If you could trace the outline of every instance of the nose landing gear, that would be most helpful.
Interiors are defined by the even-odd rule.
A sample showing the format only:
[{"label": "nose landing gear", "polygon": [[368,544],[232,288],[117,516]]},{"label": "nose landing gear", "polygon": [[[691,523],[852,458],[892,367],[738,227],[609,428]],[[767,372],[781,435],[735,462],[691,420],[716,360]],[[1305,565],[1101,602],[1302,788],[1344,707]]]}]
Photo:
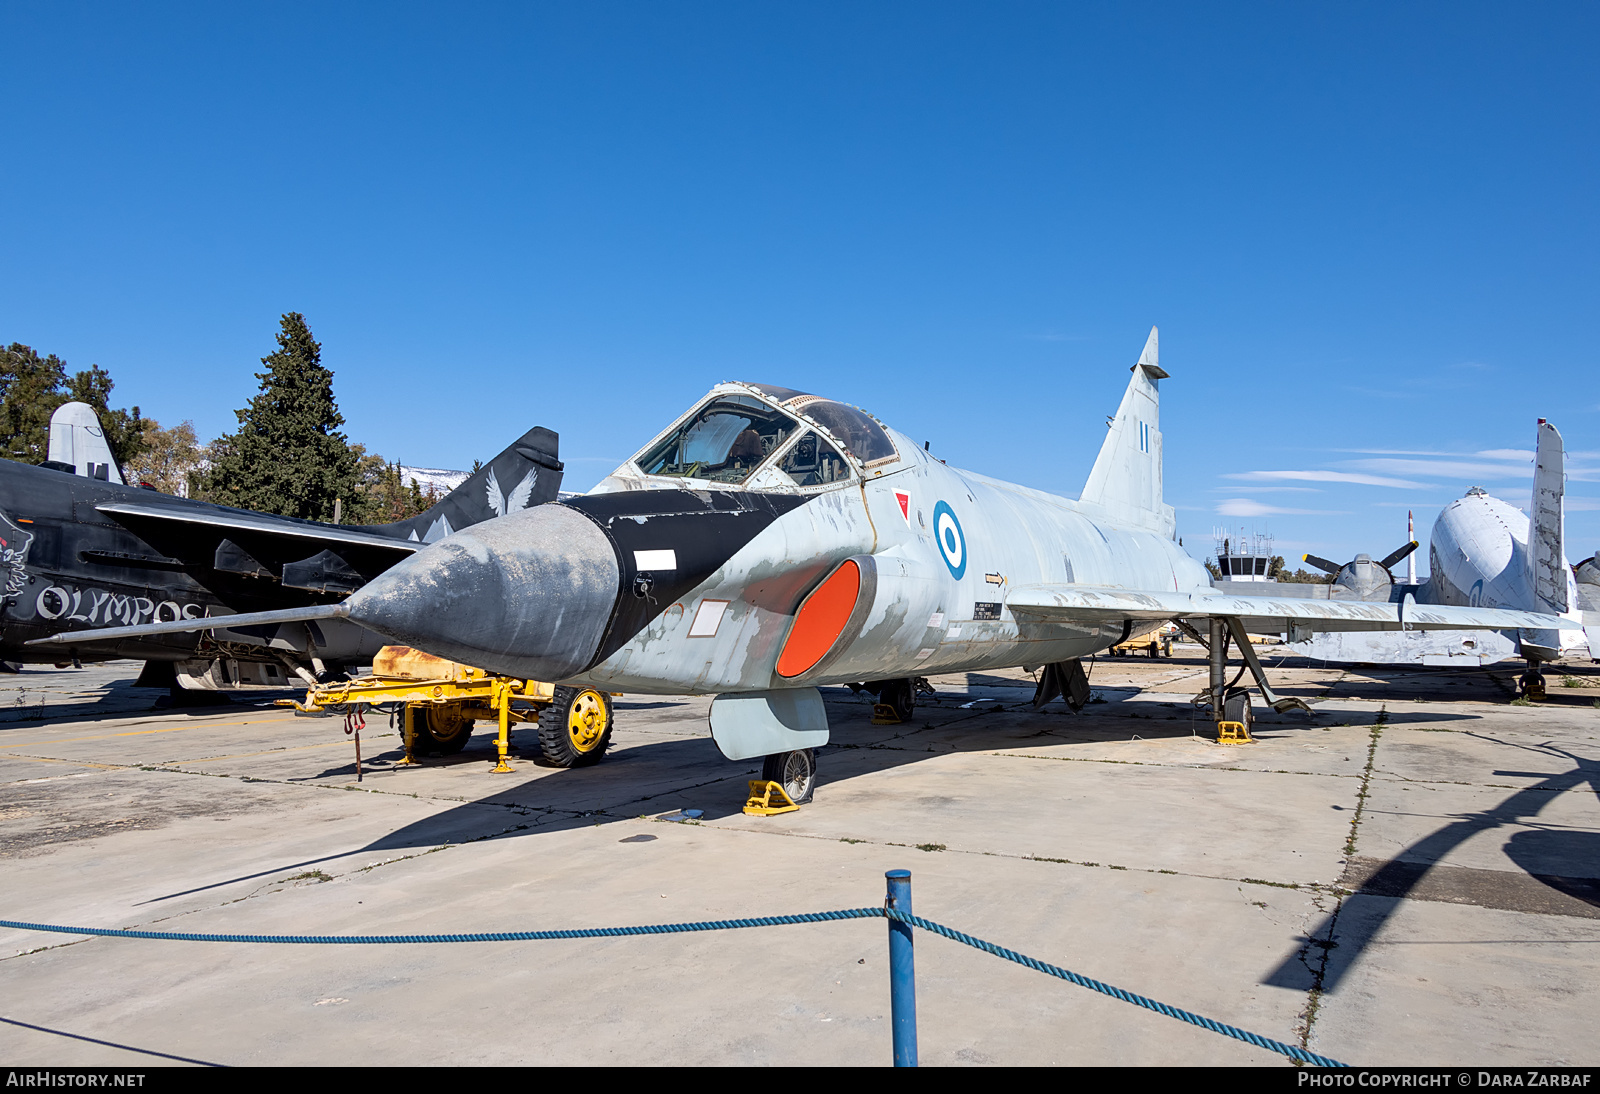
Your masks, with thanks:
[{"label": "nose landing gear", "polygon": [[816,784],[816,762],[814,750],[804,749],[764,756],[762,779],[749,782],[750,795],[743,811],[751,815],[773,815],[793,811],[810,800]]}]

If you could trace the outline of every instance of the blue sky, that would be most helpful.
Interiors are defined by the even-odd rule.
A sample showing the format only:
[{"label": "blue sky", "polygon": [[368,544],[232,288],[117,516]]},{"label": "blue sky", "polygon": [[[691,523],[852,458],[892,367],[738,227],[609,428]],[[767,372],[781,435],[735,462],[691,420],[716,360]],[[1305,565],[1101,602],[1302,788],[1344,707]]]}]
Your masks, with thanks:
[{"label": "blue sky", "polygon": [[1598,7],[1590,5],[725,4],[653,2],[628,5],[104,5],[9,3],[0,12],[6,170],[0,176],[0,337],[112,371],[122,400],[167,424],[190,418],[206,438],[232,428],[284,311],[303,311],[323,346],[352,439],[409,464],[467,467],[536,423],[559,430],[571,488],[587,488],[716,381],[756,378],[861,404],[958,466],[1076,496],[1151,323],[1161,326],[1167,490],[1189,547],[1206,554],[1215,526],[1273,532],[1282,554],[1384,554],[1402,541],[1408,506],[1424,534],[1442,505],[1474,484],[1526,506],[1535,418],[1555,421],[1570,449],[1568,552],[1575,561],[1600,549],[1600,387],[1595,382]]}]

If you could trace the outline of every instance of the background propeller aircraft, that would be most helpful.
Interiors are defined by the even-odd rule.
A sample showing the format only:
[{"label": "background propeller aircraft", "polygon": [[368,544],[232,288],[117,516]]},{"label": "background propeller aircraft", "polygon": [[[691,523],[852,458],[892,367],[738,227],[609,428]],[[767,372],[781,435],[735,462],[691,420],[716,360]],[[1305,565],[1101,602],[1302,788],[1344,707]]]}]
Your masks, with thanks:
[{"label": "background propeller aircraft", "polygon": [[1351,562],[1341,565],[1311,554],[1303,555],[1304,562],[1333,576],[1335,587],[1352,598],[1370,600],[1390,600],[1395,586],[1391,568],[1417,550],[1419,542],[1412,540],[1379,561],[1374,562],[1369,554],[1359,552]]},{"label": "background propeller aircraft", "polygon": [[1416,548],[1414,541],[1377,564],[1362,554],[1344,568],[1307,554],[1305,562],[1336,575],[1331,597],[1388,601],[1408,598],[1420,604],[1459,605],[1520,609],[1561,616],[1558,627],[1502,633],[1486,630],[1449,635],[1308,634],[1291,642],[1297,652],[1322,660],[1396,664],[1492,663],[1515,655],[1525,659],[1528,667],[1520,682],[1524,694],[1542,695],[1545,684],[1540,665],[1581,649],[1600,656],[1600,626],[1585,626],[1584,600],[1596,591],[1577,577],[1596,572],[1588,560],[1575,573],[1564,552],[1564,448],[1557,427],[1541,419],[1537,428],[1534,487],[1528,514],[1476,487],[1441,510],[1430,535],[1428,580],[1419,585],[1395,584],[1388,570]]},{"label": "background propeller aircraft", "polygon": [[[557,434],[540,426],[531,430],[425,513],[397,523],[366,527],[334,525],[246,511],[124,485],[91,407],[68,402],[52,415],[49,460],[40,467],[0,459],[0,562],[6,587],[0,607],[0,658],[20,662],[136,658],[147,660],[146,685],[217,689],[241,684],[286,684],[287,673],[305,679],[371,660],[383,641],[371,632],[338,618],[292,623],[221,626],[215,620],[239,613],[330,604],[353,591],[390,566],[456,530],[556,496],[562,476]],[[118,622],[136,631],[141,624],[197,620],[210,635],[170,633],[96,640],[84,632]],[[62,637],[61,649],[27,643],[49,635]],[[499,482],[515,484],[508,497]]]},{"label": "background propeller aircraft", "polygon": [[[1282,711],[1301,702],[1274,696],[1245,636],[1245,630],[1395,630],[1414,627],[1546,628],[1558,622],[1545,614],[1492,608],[1225,596],[1211,588],[1207,571],[1176,542],[1173,510],[1163,502],[1157,333],[1153,328],[1080,498],[1074,501],[951,467],[854,406],[786,388],[750,383],[721,384],[586,495],[508,515],[450,535],[385,571],[341,604],[257,615],[252,622],[345,618],[430,653],[508,675],[638,693],[711,694],[710,734],[728,759],[767,758],[767,771],[798,801],[809,795],[816,774],[812,750],[829,740],[819,685],[870,682],[885,700],[909,714],[918,675],[1020,666],[1042,667],[1036,705],[1060,696],[1076,707],[1088,698],[1080,659],[1176,618],[1198,622],[1209,631],[1211,709],[1248,717],[1248,693],[1225,694],[1227,642],[1235,641],[1266,700]],[[184,628],[180,622],[105,631],[99,638]]]}]

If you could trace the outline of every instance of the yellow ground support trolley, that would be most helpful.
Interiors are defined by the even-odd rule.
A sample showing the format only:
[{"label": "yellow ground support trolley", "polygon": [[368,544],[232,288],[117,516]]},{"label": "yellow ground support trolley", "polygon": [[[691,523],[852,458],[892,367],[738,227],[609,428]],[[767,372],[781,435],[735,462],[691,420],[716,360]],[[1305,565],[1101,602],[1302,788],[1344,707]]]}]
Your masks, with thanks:
[{"label": "yellow ground support trolley", "polygon": [[496,773],[513,770],[507,762],[510,723],[534,722],[543,759],[560,767],[585,766],[599,761],[609,746],[612,726],[611,695],[594,689],[568,687],[495,675],[402,646],[386,646],[375,657],[370,676],[318,685],[308,690],[305,702],[278,700],[305,713],[324,713],[330,708],[403,703],[404,764],[414,763],[417,756],[454,754],[466,746],[477,720],[494,720],[498,727]]}]

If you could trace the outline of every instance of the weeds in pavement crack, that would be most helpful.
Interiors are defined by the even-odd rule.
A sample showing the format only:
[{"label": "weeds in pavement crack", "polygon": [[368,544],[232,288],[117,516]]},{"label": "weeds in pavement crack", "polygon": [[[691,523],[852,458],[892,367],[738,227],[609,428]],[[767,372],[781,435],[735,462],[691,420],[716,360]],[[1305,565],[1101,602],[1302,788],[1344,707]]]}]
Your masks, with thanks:
[{"label": "weeds in pavement crack", "polygon": [[[1337,925],[1345,897],[1342,891],[1335,889],[1332,894],[1335,904],[1327,923],[1326,938],[1320,939],[1308,937],[1297,956],[1310,974],[1312,982],[1297,1030],[1300,1048],[1310,1051],[1309,1041],[1319,1010],[1325,982],[1330,951],[1336,947]],[[1362,773],[1357,806],[1344,849],[1347,860],[1355,854],[1359,827],[1362,821],[1375,765],[1377,748],[1388,719],[1386,707],[1382,707],[1370,729],[1366,763]],[[1321,912],[1321,899],[1314,901]]]}]

